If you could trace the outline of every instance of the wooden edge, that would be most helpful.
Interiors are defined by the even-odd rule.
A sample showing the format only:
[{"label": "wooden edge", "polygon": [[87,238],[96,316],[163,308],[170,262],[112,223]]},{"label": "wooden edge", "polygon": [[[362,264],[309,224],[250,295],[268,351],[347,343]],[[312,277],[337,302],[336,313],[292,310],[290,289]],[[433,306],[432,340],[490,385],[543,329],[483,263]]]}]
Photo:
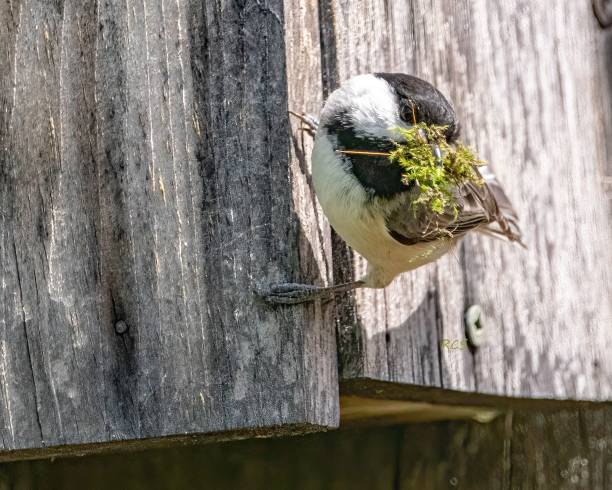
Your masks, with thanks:
[{"label": "wooden edge", "polygon": [[346,395],[340,397],[341,427],[346,428],[359,426],[382,425],[390,425],[404,423],[415,423],[447,420],[468,419],[484,423],[490,422],[503,412],[492,408],[472,406],[446,405],[402,400],[389,400]]},{"label": "wooden edge", "polygon": [[337,427],[331,427],[305,423],[306,424],[291,424],[280,426],[274,426],[209,433],[172,435],[163,437],[83,444],[66,445],[36,448],[29,448],[0,452],[0,463],[39,459],[54,459],[60,457],[77,457],[113,453],[113,454],[135,452],[144,450],[177,447],[255,438],[272,438],[288,436],[304,435],[317,432],[324,432]]},{"label": "wooden edge", "polygon": [[[602,409],[612,407],[612,402],[602,401],[565,400],[537,398],[527,399],[467,392],[400,383],[382,381],[366,378],[349,379],[340,382],[340,410],[341,428],[350,428],[358,426],[387,425],[414,422],[428,422],[446,420],[469,419],[484,423],[492,420],[504,411],[516,409],[527,410]],[[269,438],[302,435],[336,429],[331,427],[305,423],[208,433],[171,435],[163,437],[83,444],[66,445],[37,448],[29,448],[0,452],[0,463],[15,461],[138,451],[168,447],[185,446],[254,438]]]},{"label": "wooden edge", "polygon": [[349,380],[341,380],[340,385],[340,391],[341,399],[358,398],[370,400],[415,402],[443,407],[452,407],[460,409],[475,410],[491,409],[498,411],[515,409],[528,410],[555,410],[583,408],[591,408],[598,409],[612,406],[612,401],[606,401],[541,398],[516,398],[505,396],[453,390],[402,383],[389,382],[365,378],[357,378]]}]

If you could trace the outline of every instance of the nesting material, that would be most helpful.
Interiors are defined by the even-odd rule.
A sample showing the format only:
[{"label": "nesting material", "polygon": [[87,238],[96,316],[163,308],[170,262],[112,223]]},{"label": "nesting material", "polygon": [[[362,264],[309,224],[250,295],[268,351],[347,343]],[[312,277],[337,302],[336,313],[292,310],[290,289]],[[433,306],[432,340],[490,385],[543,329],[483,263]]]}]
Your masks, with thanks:
[{"label": "nesting material", "polygon": [[455,189],[459,186],[468,182],[481,186],[484,182],[475,168],[486,163],[478,158],[473,151],[461,143],[451,145],[446,141],[445,132],[446,126],[428,125],[424,123],[418,123],[409,128],[397,128],[405,141],[396,144],[396,149],[389,153],[389,159],[402,167],[402,180],[407,185],[415,184],[419,190],[418,198],[412,204],[418,206],[423,206],[437,214],[452,212],[456,216],[458,212],[458,207]]},{"label": "nesting material", "polygon": [[457,187],[470,182],[478,186],[484,185],[483,179],[474,168],[487,164],[479,159],[471,149],[461,143],[449,144],[446,140],[445,132],[448,126],[428,125],[424,123],[416,123],[409,128],[395,128],[403,138],[403,142],[395,142],[396,149],[390,152],[381,152],[365,150],[337,150],[341,154],[381,157],[387,157],[402,168],[402,181],[407,185],[417,185],[418,196],[411,204],[416,208],[429,210],[438,215],[452,213],[456,219],[459,211],[456,194]]}]

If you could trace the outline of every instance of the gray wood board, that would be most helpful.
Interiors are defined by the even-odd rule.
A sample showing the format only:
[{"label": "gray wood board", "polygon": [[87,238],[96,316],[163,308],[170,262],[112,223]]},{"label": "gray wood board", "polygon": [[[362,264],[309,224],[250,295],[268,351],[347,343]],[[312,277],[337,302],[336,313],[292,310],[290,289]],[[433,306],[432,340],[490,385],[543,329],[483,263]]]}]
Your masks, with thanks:
[{"label": "gray wood board", "polygon": [[[353,74],[382,71],[412,73],[432,82],[453,100],[460,119],[464,141],[474,146],[497,174],[518,211],[528,250],[482,236],[470,235],[456,251],[436,263],[403,275],[384,290],[361,290],[339,306],[339,353],[342,379],[371,379],[510,397],[605,400],[612,396],[612,297],[610,293],[612,265],[611,222],[605,199],[605,127],[611,128],[611,93],[605,75],[605,42],[588,2],[543,2],[464,0],[456,2],[441,1],[323,0],[321,12],[325,12],[323,70],[328,92]],[[440,348],[440,340],[465,340],[463,313],[472,303],[481,305],[485,313],[486,344],[477,350]],[[364,259],[344,253],[340,242],[334,253],[346,256],[343,264],[334,263],[337,282],[348,269],[357,277],[365,272]]]},{"label": "gray wood board", "polygon": [[320,222],[303,212],[302,184],[292,157],[287,105],[302,103],[296,69],[288,75],[293,92],[288,100],[282,2],[144,2],[0,0],[0,392],[0,450],[35,448],[247,429],[287,427],[296,432],[338,425],[337,363],[333,332],[320,306],[272,309],[258,301],[252,290],[268,282],[326,279],[325,237],[311,232]]},{"label": "gray wood board", "polygon": [[[605,62],[600,64],[600,66],[602,72],[601,77],[608,84],[603,87],[608,93],[612,93],[612,29],[608,29],[603,34],[599,43],[600,52],[599,57]],[[612,209],[612,122],[606,117],[605,124],[606,138],[605,143],[606,157],[603,163],[603,175],[604,187],[606,191],[611,211]],[[608,105],[608,109],[612,108]]]}]

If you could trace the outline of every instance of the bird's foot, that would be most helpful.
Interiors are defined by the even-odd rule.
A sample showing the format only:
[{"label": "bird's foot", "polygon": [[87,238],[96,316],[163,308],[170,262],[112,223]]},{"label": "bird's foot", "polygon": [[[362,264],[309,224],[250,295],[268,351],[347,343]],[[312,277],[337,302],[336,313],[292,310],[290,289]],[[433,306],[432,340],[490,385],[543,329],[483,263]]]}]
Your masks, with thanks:
[{"label": "bird's foot", "polygon": [[284,305],[296,304],[314,301],[318,299],[331,299],[333,292],[328,290],[329,288],[314,286],[312,285],[293,283],[272,284],[269,288],[257,292],[267,302],[273,304],[286,304]]},{"label": "bird's foot", "polygon": [[314,138],[319,126],[319,120],[315,117],[311,115],[304,113],[300,114],[290,110],[289,113],[300,120],[301,124],[299,130],[303,131],[307,133]]},{"label": "bird's foot", "polygon": [[273,304],[283,304],[287,305],[296,304],[314,301],[319,299],[325,301],[331,300],[335,293],[341,293],[365,286],[364,282],[360,280],[353,282],[326,287],[295,283],[286,283],[274,284],[264,289],[258,291],[259,296],[263,298],[266,302]]}]

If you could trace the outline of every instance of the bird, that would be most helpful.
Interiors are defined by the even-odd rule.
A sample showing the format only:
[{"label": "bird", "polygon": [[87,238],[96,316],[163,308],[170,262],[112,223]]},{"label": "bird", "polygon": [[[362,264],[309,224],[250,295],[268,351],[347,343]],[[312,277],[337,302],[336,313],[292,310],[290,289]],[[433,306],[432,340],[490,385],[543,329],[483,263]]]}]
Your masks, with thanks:
[{"label": "bird", "polygon": [[[458,141],[460,126],[452,103],[432,84],[415,76],[401,73],[371,73],[353,76],[331,93],[323,106],[319,121],[310,116],[300,116],[315,139],[311,157],[313,187],[318,200],[332,228],[352,248],[368,261],[366,275],[354,281],[327,287],[293,283],[274,284],[262,292],[263,299],[273,304],[296,304],[320,299],[330,299],[336,294],[360,288],[385,288],[398,275],[436,260],[453,249],[467,233],[474,231],[501,237],[523,245],[517,214],[506,193],[488,166],[473,167],[484,183],[465,182],[452,190],[457,202],[457,209],[436,216],[426,208],[411,207],[419,193],[418,184],[402,181],[402,169],[386,156],[402,138],[396,128],[408,128],[417,123],[445,126],[444,136],[450,145]],[[439,155],[439,147],[434,146],[434,154]]]}]

